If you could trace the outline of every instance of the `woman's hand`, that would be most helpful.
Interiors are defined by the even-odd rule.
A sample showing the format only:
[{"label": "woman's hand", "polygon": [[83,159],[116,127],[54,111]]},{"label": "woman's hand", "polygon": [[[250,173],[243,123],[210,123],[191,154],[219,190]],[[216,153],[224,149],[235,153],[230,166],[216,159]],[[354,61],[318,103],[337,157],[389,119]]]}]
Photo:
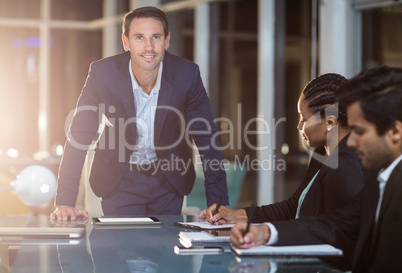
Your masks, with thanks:
[{"label": "woman's hand", "polygon": [[202,210],[199,214],[199,218],[201,219],[205,218],[208,222],[216,224],[216,225],[227,224],[235,223],[239,221],[246,221],[247,219],[247,215],[244,209],[232,209],[224,206],[220,206],[219,211],[214,215],[216,204],[214,204],[207,208],[208,209]]}]

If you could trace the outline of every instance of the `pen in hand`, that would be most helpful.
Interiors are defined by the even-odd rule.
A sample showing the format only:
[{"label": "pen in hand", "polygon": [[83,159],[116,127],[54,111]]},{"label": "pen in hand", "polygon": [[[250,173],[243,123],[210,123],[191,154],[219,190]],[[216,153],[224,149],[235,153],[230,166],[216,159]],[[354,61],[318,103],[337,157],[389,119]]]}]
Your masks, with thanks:
[{"label": "pen in hand", "polygon": [[[213,213],[213,216],[217,214],[219,211],[220,205],[221,207],[222,200],[222,196],[220,196],[217,204]],[[215,222],[213,221],[211,221],[211,223],[213,226]]]},{"label": "pen in hand", "polygon": [[256,204],[254,201],[252,205],[251,204],[250,212],[247,223],[246,229],[243,235],[244,236],[249,232],[250,226],[253,216],[254,212],[256,208]]}]

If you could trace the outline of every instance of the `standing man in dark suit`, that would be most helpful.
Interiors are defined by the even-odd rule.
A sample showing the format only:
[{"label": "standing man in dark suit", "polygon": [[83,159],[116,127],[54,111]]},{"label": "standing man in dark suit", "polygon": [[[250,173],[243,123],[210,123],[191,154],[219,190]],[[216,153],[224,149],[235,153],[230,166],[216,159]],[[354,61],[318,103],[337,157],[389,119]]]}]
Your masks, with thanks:
[{"label": "standing man in dark suit", "polygon": [[89,180],[94,193],[102,199],[102,208],[105,215],[181,214],[183,195],[190,194],[195,178],[191,148],[193,141],[197,145],[203,164],[208,205],[214,204],[221,196],[223,204],[228,204],[226,176],[222,163],[222,157],[208,97],[202,82],[198,66],[191,62],[168,53],[170,37],[166,15],[160,10],[154,7],[143,7],[130,12],[124,17],[122,40],[126,52],[92,63],[84,86],[78,101],[73,120],[68,132],[65,150],[59,172],[55,211],[50,215],[53,220],[74,220],[77,216],[88,217],[87,211],[75,209],[75,204],[83,165],[88,150],[94,149],[94,156]]},{"label": "standing man in dark suit", "polygon": [[402,265],[402,134],[402,69],[385,67],[380,67],[360,74],[348,81],[340,90],[339,101],[347,106],[348,123],[352,131],[347,142],[349,146],[354,148],[356,152],[361,159],[363,167],[368,169],[379,170],[377,181],[367,181],[366,185],[354,200],[348,205],[338,210],[330,216],[302,217],[298,220],[267,223],[267,225],[252,226],[249,233],[242,235],[246,227],[246,223],[240,223],[232,229],[231,242],[237,247],[245,248],[262,244],[290,245],[295,244],[312,244],[327,243],[343,249],[345,255],[351,258],[353,272],[400,272]]}]

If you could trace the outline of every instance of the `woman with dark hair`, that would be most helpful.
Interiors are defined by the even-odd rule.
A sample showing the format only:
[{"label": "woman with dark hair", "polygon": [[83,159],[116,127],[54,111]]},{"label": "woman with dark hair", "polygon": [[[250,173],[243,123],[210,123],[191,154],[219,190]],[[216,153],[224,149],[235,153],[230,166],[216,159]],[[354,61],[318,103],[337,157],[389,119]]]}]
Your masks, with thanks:
[{"label": "woman with dark hair", "polygon": [[[304,215],[328,214],[345,205],[358,193],[363,186],[364,178],[360,162],[354,151],[346,146],[346,142],[349,132],[347,121],[346,110],[337,105],[334,92],[347,80],[342,76],[337,74],[330,73],[319,76],[306,85],[298,101],[298,109],[300,120],[297,129],[301,131],[303,138],[308,146],[315,149],[312,154],[307,173],[298,188],[289,199],[272,204],[256,207],[251,222],[262,222],[294,219]],[[234,223],[240,221],[246,221],[250,215],[250,208],[236,209],[221,206],[218,213],[213,215],[216,205],[215,204],[200,212],[199,217],[205,217],[208,221],[217,224]]]}]

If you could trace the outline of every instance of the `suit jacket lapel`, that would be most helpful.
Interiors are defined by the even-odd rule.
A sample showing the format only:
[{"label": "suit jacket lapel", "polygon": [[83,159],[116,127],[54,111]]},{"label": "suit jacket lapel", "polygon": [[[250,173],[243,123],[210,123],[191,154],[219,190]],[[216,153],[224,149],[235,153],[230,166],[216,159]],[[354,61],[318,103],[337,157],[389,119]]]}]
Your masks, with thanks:
[{"label": "suit jacket lapel", "polygon": [[387,182],[383,197],[383,201],[381,205],[379,217],[378,221],[380,222],[383,216],[384,212],[389,206],[392,199],[392,197],[395,193],[397,188],[401,182],[402,172],[402,160],[395,168],[391,174]]},{"label": "suit jacket lapel", "polygon": [[174,87],[171,82],[172,76],[169,69],[168,55],[167,51],[165,57],[163,64],[164,65],[162,74],[161,85],[159,92],[158,101],[157,107],[155,115],[154,130],[154,143],[156,147],[159,140],[169,107],[173,107],[171,103],[174,91]]},{"label": "suit jacket lapel", "polygon": [[[117,89],[121,96],[127,117],[128,119],[136,117],[136,111],[134,101],[134,94],[133,94],[131,78],[129,72],[129,65],[130,55],[131,54],[127,53],[127,58],[124,58],[120,65],[119,76],[119,80],[116,85]],[[133,122],[129,122],[128,126],[129,126],[133,133],[134,137],[136,136],[136,124]]]}]

